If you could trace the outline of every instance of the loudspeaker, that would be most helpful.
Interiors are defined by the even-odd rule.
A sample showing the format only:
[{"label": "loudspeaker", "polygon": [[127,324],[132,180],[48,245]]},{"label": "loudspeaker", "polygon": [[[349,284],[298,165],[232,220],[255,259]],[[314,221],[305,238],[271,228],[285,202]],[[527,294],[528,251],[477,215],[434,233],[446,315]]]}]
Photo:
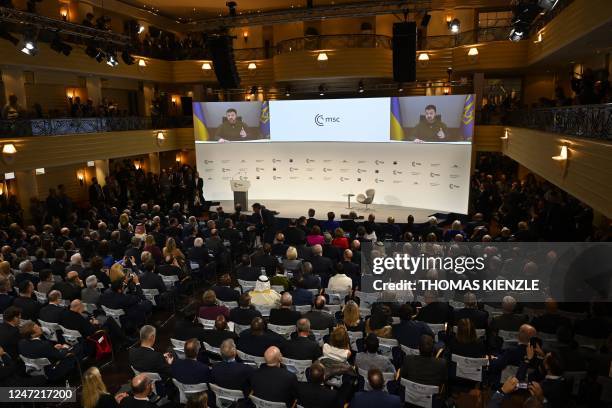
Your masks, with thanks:
[{"label": "loudspeaker", "polygon": [[416,59],[417,37],[416,22],[393,23],[393,78],[395,82],[412,82],[416,81]]},{"label": "loudspeaker", "polygon": [[240,87],[240,78],[236,67],[233,50],[232,38],[228,36],[210,36],[207,40],[207,47],[211,56],[215,73],[221,88],[228,89],[235,89]]}]

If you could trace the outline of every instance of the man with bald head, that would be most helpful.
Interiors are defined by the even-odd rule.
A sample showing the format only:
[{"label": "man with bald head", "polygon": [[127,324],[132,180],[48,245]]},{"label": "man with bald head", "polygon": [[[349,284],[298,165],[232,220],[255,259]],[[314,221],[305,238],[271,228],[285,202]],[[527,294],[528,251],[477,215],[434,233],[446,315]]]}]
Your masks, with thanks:
[{"label": "man with bald head", "polygon": [[[501,373],[507,366],[519,366],[525,361],[527,354],[527,347],[529,344],[531,338],[536,336],[537,332],[535,328],[528,324],[524,324],[519,327],[517,338],[517,344],[503,350],[501,354],[495,359],[491,361],[490,365],[489,372],[493,380],[499,382],[501,377]],[[525,378],[519,378],[519,380],[523,380]]]},{"label": "man with bald head", "polygon": [[361,273],[359,265],[353,262],[353,251],[349,249],[345,249],[343,253],[343,258],[342,262],[344,272],[347,276],[351,278],[353,288],[357,287],[361,288]]},{"label": "man with bald head", "polygon": [[61,293],[57,290],[52,290],[47,294],[48,304],[44,306],[40,309],[38,318],[44,322],[53,323],[59,323],[63,314],[64,314],[65,310],[62,304],[62,298]]},{"label": "man with bald head", "polygon": [[82,281],[80,280],[79,275],[77,271],[71,270],[66,275],[65,281],[61,281],[56,283],[50,290],[57,290],[61,292],[62,298],[71,301],[75,299],[80,299],[82,287],[83,287]]},{"label": "man with bald head", "polygon": [[323,249],[321,245],[317,244],[312,247],[312,257],[310,261],[312,265],[312,274],[317,275],[321,278],[321,286],[327,286],[327,283],[333,271],[333,264],[331,259],[323,255]]},{"label": "man with bald head", "polygon": [[245,330],[240,333],[240,336],[237,340],[237,349],[249,355],[259,356],[263,356],[265,351],[272,346],[281,347],[285,341],[283,337],[267,329],[265,321],[260,317],[255,317],[251,323],[250,329]]},{"label": "man with bald head", "polygon": [[98,322],[94,319],[89,319],[83,316],[85,309],[83,304],[80,299],[75,299],[70,304],[70,308],[63,313],[60,323],[60,325],[68,329],[77,330],[83,338],[85,338],[95,333]]},{"label": "man with bald head", "polygon": [[292,296],[289,292],[285,292],[281,295],[280,308],[271,310],[269,320],[270,324],[286,326],[293,325],[300,319],[301,313],[297,311],[293,310]]},{"label": "man with bald head", "polygon": [[132,394],[122,399],[119,405],[120,408],[155,408],[157,405],[149,401],[149,397],[153,390],[154,382],[144,373],[136,375],[132,380],[131,385]]},{"label": "man with bald head", "polygon": [[251,375],[251,385],[254,395],[259,398],[269,401],[286,403],[288,407],[292,404],[297,394],[297,379],[295,374],[289,371],[281,365],[282,359],[282,355],[279,348],[275,346],[271,346],[264,353],[265,363]]},{"label": "man with bald head", "polygon": [[305,313],[303,317],[308,319],[312,330],[323,330],[327,329],[331,330],[335,325],[335,319],[332,314],[328,313],[324,310],[326,305],[326,301],[324,296],[319,295],[315,300],[313,309],[309,312]]}]

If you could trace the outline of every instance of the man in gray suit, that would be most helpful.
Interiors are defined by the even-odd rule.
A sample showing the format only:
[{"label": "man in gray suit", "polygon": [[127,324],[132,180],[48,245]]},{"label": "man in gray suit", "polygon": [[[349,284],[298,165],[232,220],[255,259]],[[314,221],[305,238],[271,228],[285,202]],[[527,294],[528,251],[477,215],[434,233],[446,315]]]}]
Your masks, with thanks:
[{"label": "man in gray suit", "polygon": [[97,287],[98,281],[95,275],[89,275],[86,280],[86,287],[82,289],[81,294],[81,299],[83,303],[97,304],[99,300],[100,296],[100,291]]}]

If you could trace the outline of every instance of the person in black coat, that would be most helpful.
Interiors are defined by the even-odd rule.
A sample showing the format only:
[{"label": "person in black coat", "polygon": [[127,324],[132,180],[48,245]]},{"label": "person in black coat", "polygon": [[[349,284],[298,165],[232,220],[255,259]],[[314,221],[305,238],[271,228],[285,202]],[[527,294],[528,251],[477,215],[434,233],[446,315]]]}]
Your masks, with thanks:
[{"label": "person in black coat", "polygon": [[419,355],[410,355],[405,357],[403,364],[400,370],[401,377],[413,382],[426,385],[435,385],[439,386],[446,383],[448,375],[446,360],[437,358],[433,354],[433,345],[434,341],[431,336],[423,335],[419,347]]},{"label": "person in black coat", "polygon": [[289,292],[284,292],[281,297],[280,308],[276,309],[272,309],[270,312],[269,321],[270,324],[286,326],[295,325],[298,320],[301,316],[301,313],[292,309],[292,296]]},{"label": "person in black coat", "polygon": [[50,266],[52,270],[53,275],[56,275],[64,278],[66,274],[66,267],[69,265],[65,262],[66,258],[66,250],[59,248],[61,249],[56,249],[55,254],[55,259]]},{"label": "person in black coat", "polygon": [[127,284],[120,280],[112,283],[111,288],[106,290],[100,297],[99,304],[112,309],[122,309],[125,313],[121,318],[121,327],[134,328],[140,327],[146,321],[146,314],[151,311],[152,305],[144,296],[141,289],[138,277],[134,275],[131,282]]},{"label": "person in black coat", "polygon": [[238,337],[238,335],[232,331],[228,330],[227,321],[223,315],[219,315],[215,320],[215,324],[213,329],[205,329],[202,334],[202,341],[215,348],[219,348],[223,341],[227,339],[231,339],[236,340]]},{"label": "person in black coat", "polygon": [[185,359],[176,359],[172,362],[171,369],[172,378],[183,384],[196,384],[207,383],[211,380],[210,370],[207,365],[204,364],[197,360],[198,355],[200,351],[200,343],[197,339],[193,338],[186,341],[184,347]]},{"label": "person in black coat", "polygon": [[243,293],[240,297],[238,303],[238,307],[234,308],[230,310],[229,320],[237,324],[242,325],[250,325],[254,318],[262,316],[260,312],[254,308],[251,304],[251,298],[249,293]]},{"label": "person in black coat", "polygon": [[8,292],[10,283],[8,278],[4,277],[5,276],[0,276],[0,313],[2,313],[12,304],[14,300],[14,296],[10,295]]},{"label": "person in black coat", "polygon": [[282,349],[283,356],[291,359],[300,360],[309,360],[314,361],[322,356],[321,348],[317,342],[309,337],[310,335],[310,322],[305,317],[297,321],[297,335],[283,344]]},{"label": "person in black coat", "polygon": [[302,245],[306,242],[306,236],[304,231],[297,226],[297,221],[294,219],[290,219],[287,229],[285,229],[284,233],[285,241],[284,241],[286,245],[296,247]]},{"label": "person in black coat", "polygon": [[89,268],[84,269],[80,275],[81,281],[86,281],[87,277],[92,275],[96,276],[98,282],[101,282],[105,288],[109,287],[111,283],[109,276],[102,269],[104,266],[103,260],[100,256],[95,256],[91,259]]},{"label": "person in black coat", "polygon": [[240,296],[240,292],[236,290],[231,287],[231,279],[230,275],[226,273],[219,277],[217,285],[215,285],[211,288],[215,293],[217,299],[221,301],[226,302],[232,301],[237,302]]},{"label": "person in black coat", "polygon": [[78,345],[73,348],[65,344],[54,344],[42,338],[43,333],[41,327],[33,322],[30,322],[21,327],[21,333],[25,337],[18,342],[18,350],[19,354],[32,359],[46,358],[52,363],[44,368],[45,375],[51,382],[60,381],[69,376],[76,367],[77,361],[75,356],[79,354],[79,350]]},{"label": "person in black coat", "polygon": [[66,311],[62,304],[61,292],[54,290],[49,292],[48,297],[48,304],[44,306],[40,309],[39,315],[39,319],[45,322],[52,323],[60,323],[62,316]]},{"label": "person in black coat", "polygon": [[10,306],[3,312],[3,321],[0,325],[0,345],[10,356],[16,362],[18,358],[18,343],[21,337],[20,334],[19,329],[21,318],[21,308],[14,306]]},{"label": "person in black coat", "polygon": [[333,264],[331,259],[323,255],[322,248],[319,244],[313,246],[312,251],[313,251],[313,255],[311,259],[312,269],[312,274],[320,277],[322,282],[320,284],[326,286],[327,282],[333,271]]},{"label": "person in black coat", "polygon": [[483,358],[486,354],[486,346],[483,340],[477,337],[475,329],[475,326],[470,319],[460,319],[457,323],[457,331],[456,335],[451,335],[447,342],[448,355],[455,354],[465,357],[476,358]]},{"label": "person in black coat", "polygon": [[259,268],[251,266],[251,259],[248,254],[243,254],[241,258],[241,262],[237,267],[235,272],[237,279],[246,281],[250,281],[252,282],[257,280],[260,275]]},{"label": "person in black coat", "polygon": [[251,328],[240,333],[240,337],[237,341],[237,348],[244,353],[255,356],[263,356],[265,351],[272,346],[280,347],[286,341],[283,337],[266,329],[265,323],[262,318],[258,317],[251,322]]},{"label": "person in black coat", "polygon": [[326,303],[324,296],[318,296],[315,300],[313,310],[304,314],[303,317],[307,318],[310,322],[311,329],[316,330],[323,330],[327,329],[332,330],[336,322],[334,317],[329,313],[325,312],[324,310]]},{"label": "person in black coat", "polygon": [[286,403],[289,408],[297,395],[297,388],[298,382],[295,374],[289,371],[281,365],[282,357],[280,350],[277,347],[273,346],[267,349],[264,355],[265,363],[251,375],[250,380],[253,393],[256,397],[269,401]]},{"label": "person in black coat", "polygon": [[120,408],[155,408],[158,406],[148,399],[154,388],[154,382],[148,377],[146,373],[142,373],[131,379],[131,387],[132,395],[127,396],[122,399],[119,405]]},{"label": "person in black coat", "polygon": [[84,339],[95,333],[97,329],[94,324],[98,321],[94,319],[89,319],[83,316],[84,308],[83,304],[80,300],[76,299],[72,301],[69,309],[64,311],[59,322],[61,326],[67,329],[78,331]]},{"label": "person in black coat", "polygon": [[157,289],[159,293],[155,298],[157,304],[160,304],[159,300],[167,290],[166,286],[163,281],[162,277],[155,272],[156,266],[155,262],[152,258],[148,261],[144,263],[144,272],[139,278],[140,283],[142,289]]},{"label": "person in black coat", "polygon": [[317,408],[321,407],[338,408],[343,406],[342,400],[339,400],[338,392],[325,386],[324,384],[325,376],[325,368],[318,362],[314,362],[310,368],[310,374],[308,382],[299,382],[296,389],[298,404],[305,408]]},{"label": "person in black coat", "polygon": [[277,258],[272,255],[272,247],[269,243],[265,243],[260,251],[251,256],[251,265],[258,270],[264,269],[267,276],[273,276],[276,270],[278,263]]},{"label": "person in black coat", "polygon": [[488,319],[489,315],[487,311],[477,309],[477,303],[476,296],[472,293],[466,293],[464,297],[464,308],[459,309],[455,309],[453,314],[454,326],[461,319],[470,319],[474,325],[476,329],[487,329],[488,325]]},{"label": "person in black coat", "polygon": [[222,362],[212,365],[211,378],[210,382],[224,388],[236,390],[242,390],[246,398],[250,390],[249,380],[252,374],[255,370],[252,366],[236,361],[237,352],[235,343],[233,339],[227,339],[220,345],[220,353],[222,358]]},{"label": "person in black coat", "polygon": [[154,349],[156,338],[156,330],[153,326],[145,325],[140,330],[140,346],[129,349],[129,365],[139,372],[151,372],[158,373],[164,379],[170,378],[171,374],[170,366],[174,358],[171,353],[162,354]]},{"label": "person in black coat", "polygon": [[400,400],[399,396],[390,394],[383,390],[385,382],[382,372],[376,368],[371,368],[368,372],[368,382],[372,390],[368,392],[364,391],[357,392],[354,396],[350,404],[351,407],[356,408],[368,408],[375,405],[378,408],[401,408],[403,405]]},{"label": "person in black coat", "polygon": [[438,324],[452,322],[453,316],[453,308],[447,303],[438,301],[435,294],[425,292],[425,301],[426,305],[422,307],[417,316],[417,320],[433,324]]},{"label": "person in black coat", "polygon": [[405,304],[400,307],[399,315],[400,322],[392,326],[393,337],[398,340],[400,344],[417,350],[423,335],[428,335],[435,339],[435,335],[429,326],[424,322],[413,320],[413,309],[410,304]]},{"label": "person in black coat", "polygon": [[36,299],[32,297],[34,286],[32,282],[28,280],[23,280],[19,286],[19,296],[13,301],[13,305],[21,309],[21,318],[25,320],[37,320],[41,306],[41,305]]},{"label": "person in black coat", "polygon": [[70,301],[80,298],[81,292],[83,285],[81,280],[80,280],[78,272],[74,271],[71,271],[66,274],[66,281],[57,282],[56,284],[52,286],[51,290],[58,290],[62,293],[62,298]]}]

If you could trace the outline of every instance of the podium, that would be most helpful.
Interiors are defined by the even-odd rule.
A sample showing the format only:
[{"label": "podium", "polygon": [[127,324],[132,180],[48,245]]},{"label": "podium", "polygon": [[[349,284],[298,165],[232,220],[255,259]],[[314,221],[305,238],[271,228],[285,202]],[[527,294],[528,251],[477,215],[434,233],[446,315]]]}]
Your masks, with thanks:
[{"label": "podium", "polygon": [[240,204],[243,209],[248,209],[248,190],[250,186],[250,182],[247,180],[243,180],[237,179],[239,180],[230,180],[230,185],[232,190],[234,194],[234,206]]}]

